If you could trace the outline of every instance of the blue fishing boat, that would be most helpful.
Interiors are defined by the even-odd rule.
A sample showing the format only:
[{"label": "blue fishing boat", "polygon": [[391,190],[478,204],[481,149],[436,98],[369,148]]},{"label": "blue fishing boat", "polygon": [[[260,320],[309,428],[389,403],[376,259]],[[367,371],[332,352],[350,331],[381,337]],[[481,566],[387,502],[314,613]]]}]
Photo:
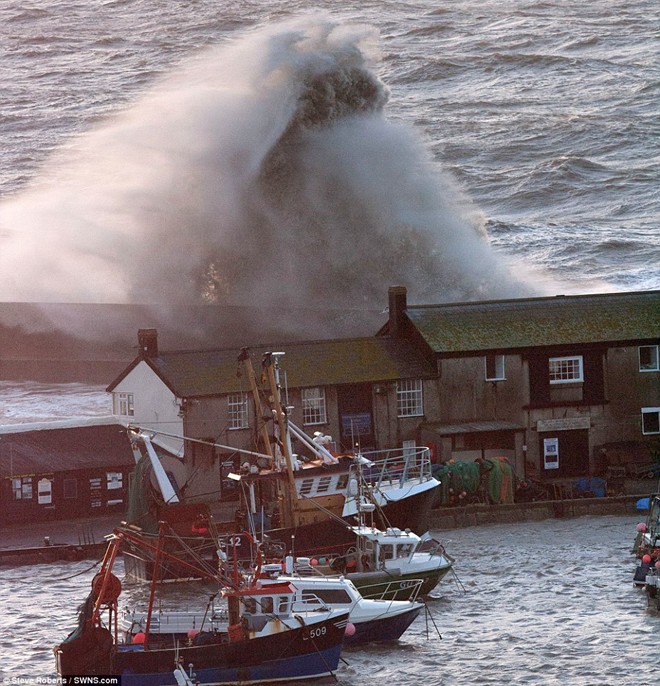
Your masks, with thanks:
[{"label": "blue fishing boat", "polygon": [[[307,680],[333,676],[338,666],[349,617],[348,609],[314,608],[311,612],[294,606],[296,589],[286,581],[264,587],[238,579],[218,578],[221,583],[220,593],[227,601],[228,621],[226,630],[209,630],[165,640],[152,630],[157,574],[152,583],[144,632],[131,636],[128,642],[118,629],[118,602],[121,592],[121,581],[111,572],[123,541],[145,543],[125,529],[117,529],[112,536],[101,570],[94,578],[91,592],[80,611],[78,627],[55,648],[57,674],[62,677],[103,675],[121,677],[121,686],[177,686],[181,684],[256,684],[280,681]],[[158,544],[155,558],[173,555]],[[193,566],[189,556],[177,564]],[[202,566],[196,574],[209,574]]]}]

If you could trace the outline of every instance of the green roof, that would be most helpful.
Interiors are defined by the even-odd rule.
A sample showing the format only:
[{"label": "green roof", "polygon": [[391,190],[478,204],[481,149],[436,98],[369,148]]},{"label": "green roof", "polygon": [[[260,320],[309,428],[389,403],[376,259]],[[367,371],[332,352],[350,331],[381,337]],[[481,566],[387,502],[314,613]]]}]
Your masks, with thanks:
[{"label": "green roof", "polygon": [[660,291],[648,291],[606,294],[562,296],[438,305],[407,306],[406,315],[435,354],[456,353],[583,344],[638,342],[660,340]]},{"label": "green roof", "polygon": [[[435,370],[433,362],[425,358],[407,341],[381,337],[302,342],[265,347],[255,346],[249,348],[254,370],[259,380],[263,353],[269,352],[285,352],[280,364],[283,373],[282,384],[292,388],[373,382],[385,382],[405,378],[418,378],[433,377]],[[248,382],[244,375],[238,376],[240,348],[222,349],[223,350],[161,352],[154,358],[144,358],[178,397],[200,397],[249,390]]]}]

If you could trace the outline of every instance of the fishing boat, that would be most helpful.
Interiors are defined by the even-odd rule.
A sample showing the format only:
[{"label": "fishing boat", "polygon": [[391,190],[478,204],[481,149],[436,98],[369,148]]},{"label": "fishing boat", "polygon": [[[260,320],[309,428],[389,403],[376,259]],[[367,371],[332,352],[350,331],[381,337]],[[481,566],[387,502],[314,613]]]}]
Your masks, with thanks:
[{"label": "fishing boat", "polygon": [[[295,590],[292,609],[294,613],[325,611],[331,609],[349,611],[349,617],[344,644],[352,646],[379,641],[393,641],[399,639],[425,607],[424,603],[417,601],[416,596],[423,580],[418,580],[409,600],[365,599],[351,581],[342,576],[302,576],[288,569],[284,574],[282,564],[272,563],[263,565],[254,580],[254,587],[265,590],[287,584]],[[150,631],[158,635],[161,642],[169,643],[205,632],[219,632],[225,630],[229,621],[227,604],[213,594],[203,612],[159,609],[152,614]],[[120,624],[127,642],[132,642],[136,636],[145,633],[148,615],[142,611],[124,608]]]},{"label": "fishing boat", "polygon": [[409,599],[413,594],[423,596],[429,594],[453,568],[454,558],[447,553],[443,545],[428,532],[421,536],[407,530],[390,527],[383,531],[372,526],[362,525],[351,528],[355,536],[355,545],[350,546],[344,553],[337,555],[332,551],[324,554],[322,548],[315,557],[297,557],[295,566],[301,575],[327,576],[340,573],[355,584],[365,598]]},{"label": "fishing boat", "polygon": [[[93,579],[91,592],[80,610],[78,627],[54,649],[59,677],[104,675],[121,677],[122,686],[176,686],[180,684],[249,684],[316,679],[335,675],[350,613],[345,609],[316,608],[312,611],[294,610],[295,588],[286,581],[264,586],[216,575],[220,592],[227,602],[227,630],[202,631],[174,640],[162,640],[158,633],[151,631],[157,579],[152,580],[144,631],[141,635],[133,635],[130,641],[123,640],[119,630],[118,611],[121,583],[111,570],[123,543],[146,544],[128,529],[118,528],[113,533],[100,571]],[[158,559],[173,555],[158,543],[156,553]],[[180,558],[177,564],[194,567],[189,558]],[[194,573],[206,574],[203,563]]]},{"label": "fishing boat", "polygon": [[[439,482],[431,473],[431,452],[426,446],[400,450],[362,451],[358,447],[350,453],[335,454],[328,449],[323,436],[309,437],[291,421],[281,398],[279,361],[283,353],[269,354],[263,360],[263,378],[268,381],[267,392],[260,389],[248,354],[245,350],[240,359],[253,393],[258,416],[270,416],[273,420],[262,424],[260,445],[264,452],[247,451],[215,443],[215,448],[233,451],[241,455],[240,467],[227,475],[238,491],[239,499],[229,503],[234,516],[203,527],[194,527],[200,515],[210,522],[209,503],[189,501],[175,487],[154,446],[158,432],[133,426],[128,431],[139,457],[140,476],[134,480],[137,491],[140,484],[147,484],[149,494],[131,495],[131,501],[142,500],[143,508],[134,508],[127,521],[141,528],[145,535],[157,535],[154,529],[156,521],[167,521],[182,536],[195,537],[199,545],[206,545],[210,555],[214,554],[218,534],[249,532],[253,537],[279,544],[284,555],[295,545],[296,554],[303,555],[323,541],[325,545],[349,546],[355,537],[344,525],[355,521],[362,503],[367,501],[375,506],[381,525],[423,531]],[[148,580],[151,574],[149,562],[130,555],[126,574],[132,579]]]}]

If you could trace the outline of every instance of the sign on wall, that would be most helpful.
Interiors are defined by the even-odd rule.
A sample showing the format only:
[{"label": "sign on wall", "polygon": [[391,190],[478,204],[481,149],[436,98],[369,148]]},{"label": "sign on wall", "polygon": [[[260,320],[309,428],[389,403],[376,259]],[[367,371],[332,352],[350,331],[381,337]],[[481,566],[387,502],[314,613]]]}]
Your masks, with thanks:
[{"label": "sign on wall", "polygon": [[52,504],[52,480],[44,478],[38,481],[38,504],[43,505],[48,505]]},{"label": "sign on wall", "polygon": [[367,412],[363,413],[346,413],[341,416],[342,431],[342,435],[346,436],[359,435],[366,435],[371,434],[372,430],[371,423],[371,414]]},{"label": "sign on wall", "polygon": [[544,460],[544,469],[559,469],[559,442],[558,438],[543,438]]}]

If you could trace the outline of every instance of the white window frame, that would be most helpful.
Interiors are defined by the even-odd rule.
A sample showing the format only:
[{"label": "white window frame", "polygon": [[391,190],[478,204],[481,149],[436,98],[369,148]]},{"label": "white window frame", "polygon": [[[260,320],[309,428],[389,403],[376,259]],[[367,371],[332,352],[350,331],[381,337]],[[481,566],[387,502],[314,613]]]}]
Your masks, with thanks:
[{"label": "white window frame", "polygon": [[[648,408],[641,408],[642,420],[641,424],[642,428],[642,435],[656,435],[660,434],[660,407],[646,407]],[[646,430],[645,423],[645,415],[652,416],[656,416],[655,424],[659,428],[651,430]]]},{"label": "white window frame", "polygon": [[321,387],[311,387],[302,389],[302,397],[303,425],[307,426],[327,424],[327,408],[325,388]]},{"label": "white window frame", "polygon": [[229,424],[228,427],[229,430],[237,430],[249,428],[249,420],[248,397],[245,392],[231,393],[227,396]]},{"label": "white window frame", "polygon": [[423,416],[424,412],[423,397],[423,384],[421,379],[404,379],[397,381],[397,416],[401,418],[406,417]]},{"label": "white window frame", "polygon": [[[660,345],[646,345],[644,346],[639,346],[638,351],[639,367],[639,371],[643,373],[650,372],[656,372],[660,371]],[[650,363],[646,366],[643,365],[642,360],[642,350],[644,349],[649,351]]]},{"label": "white window frame", "polygon": [[[484,361],[485,373],[485,381],[500,381],[506,379],[505,372],[505,356],[498,354],[485,355]],[[492,375],[489,375],[489,367],[493,367],[493,371]]]},{"label": "white window frame", "polygon": [[12,490],[13,500],[33,500],[33,483],[31,477],[16,477],[12,479]]},{"label": "white window frame", "polygon": [[113,393],[114,399],[114,411],[116,415],[123,416],[127,416],[131,417],[134,416],[134,394],[126,392]]},{"label": "white window frame", "polygon": [[580,383],[584,381],[583,366],[583,359],[582,355],[554,357],[549,358],[549,380],[551,385],[557,384]]}]

